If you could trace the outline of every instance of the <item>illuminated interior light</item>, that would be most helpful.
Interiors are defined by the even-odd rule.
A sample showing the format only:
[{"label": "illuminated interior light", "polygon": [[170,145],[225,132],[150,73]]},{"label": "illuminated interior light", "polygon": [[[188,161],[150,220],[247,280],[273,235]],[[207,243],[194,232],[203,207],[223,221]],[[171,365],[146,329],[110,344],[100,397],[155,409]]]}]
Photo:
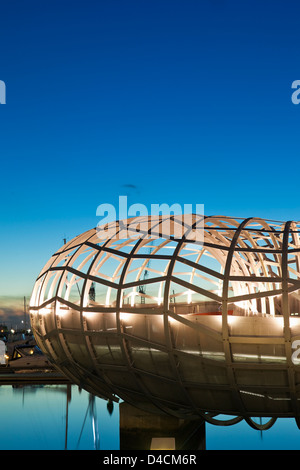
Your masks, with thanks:
[{"label": "illuminated interior light", "polygon": [[46,307],[44,308],[39,309],[38,313],[42,315],[46,315],[51,313],[51,309]]},{"label": "illuminated interior light", "polygon": [[175,323],[178,321],[176,319],[169,315],[168,318],[169,322],[171,323]]},{"label": "illuminated interior light", "polygon": [[95,316],[99,316],[100,314],[100,312],[87,311],[83,311],[82,316],[83,314],[83,317],[87,319],[91,319],[95,317]]},{"label": "illuminated interior light", "polygon": [[[238,301],[234,302],[234,306],[235,305],[240,308],[244,310],[247,310],[248,304],[248,302],[246,301],[240,300],[242,301]],[[253,312],[257,312],[257,310],[255,306],[254,308],[252,304],[252,310]],[[244,293],[241,293],[241,295],[246,295],[245,291]]]},{"label": "illuminated interior light", "polygon": [[234,361],[245,362],[249,361],[252,362],[267,362],[278,363],[282,363],[286,362],[286,357],[284,356],[276,356],[264,355],[250,354],[234,353],[233,356]]},{"label": "illuminated interior light", "polygon": [[62,317],[66,315],[69,311],[69,308],[67,307],[62,307],[59,302],[57,302],[56,309],[55,308],[55,313],[57,316]]},{"label": "illuminated interior light", "polygon": [[63,317],[65,313],[62,309],[58,308],[57,308],[55,312],[56,316],[61,317]]},{"label": "illuminated interior light", "polygon": [[227,321],[229,325],[230,325],[236,324],[237,320],[238,322],[240,317],[239,316],[227,315]]},{"label": "illuminated interior light", "polygon": [[[293,316],[289,318],[290,325],[291,327],[298,326],[300,325],[300,317],[296,316]],[[298,315],[299,314],[295,314],[293,315]],[[294,314],[290,314],[292,315]]]},{"label": "illuminated interior light", "polygon": [[120,314],[120,318],[121,320],[126,322],[127,321],[131,318],[132,315],[130,313],[122,312]]},{"label": "illuminated interior light", "polygon": [[270,314],[271,316],[275,316],[275,310],[274,297],[269,297]]},{"label": "illuminated interior light", "polygon": [[135,296],[138,295],[134,290],[133,292],[131,292],[130,296],[131,298],[131,302],[130,300],[131,307],[134,307],[135,305]]}]

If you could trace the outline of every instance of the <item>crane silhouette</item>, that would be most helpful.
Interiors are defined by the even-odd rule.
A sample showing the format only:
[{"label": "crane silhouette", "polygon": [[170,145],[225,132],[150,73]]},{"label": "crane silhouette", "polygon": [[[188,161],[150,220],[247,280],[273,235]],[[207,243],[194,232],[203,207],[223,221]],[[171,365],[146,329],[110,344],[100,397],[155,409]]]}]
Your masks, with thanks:
[{"label": "crane silhouette", "polygon": [[[139,284],[138,291],[141,296],[141,304],[144,304],[145,302],[146,286],[144,285],[140,285]],[[150,258],[148,258],[148,261],[145,267],[144,272],[142,278],[142,280],[146,280],[149,274]],[[153,240],[151,240],[151,241],[148,248],[148,253],[150,256],[152,247]]]}]

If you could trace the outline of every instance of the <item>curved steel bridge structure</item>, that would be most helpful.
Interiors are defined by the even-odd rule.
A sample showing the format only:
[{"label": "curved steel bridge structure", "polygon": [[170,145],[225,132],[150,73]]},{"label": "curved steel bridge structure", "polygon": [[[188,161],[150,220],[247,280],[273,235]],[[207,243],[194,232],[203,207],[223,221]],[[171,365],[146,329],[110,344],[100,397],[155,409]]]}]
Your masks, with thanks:
[{"label": "curved steel bridge structure", "polygon": [[[110,400],[120,399],[149,411],[166,413],[183,418],[202,418],[213,424],[230,425],[244,419],[255,429],[267,429],[280,417],[294,417],[299,426],[300,408],[300,363],[295,356],[294,342],[300,339],[300,257],[299,222],[268,221],[258,218],[239,219],[222,216],[202,216],[203,240],[199,241],[190,236],[200,216],[193,216],[191,225],[183,225],[181,216],[159,217],[154,235],[149,228],[151,217],[118,221],[115,235],[100,240],[98,228],[91,229],[63,245],[50,259],[37,277],[30,303],[31,324],[38,345],[60,371],[87,391]],[[140,224],[139,238],[130,233],[133,223]],[[253,417],[269,418],[266,424],[258,424]],[[166,222],[172,231],[165,234]],[[110,224],[101,229],[110,233]],[[227,415],[228,419],[219,419],[220,414]],[[121,238],[126,228],[127,238]]]}]

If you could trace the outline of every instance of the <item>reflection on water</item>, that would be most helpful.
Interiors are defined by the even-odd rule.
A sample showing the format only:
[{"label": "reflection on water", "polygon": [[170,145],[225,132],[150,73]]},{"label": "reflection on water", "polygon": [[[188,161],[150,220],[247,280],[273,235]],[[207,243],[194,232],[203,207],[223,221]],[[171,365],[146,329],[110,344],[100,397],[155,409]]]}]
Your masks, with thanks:
[{"label": "reflection on water", "polygon": [[119,407],[114,403],[113,413],[108,413],[107,402],[91,395],[83,390],[79,390],[77,386],[57,385],[31,386],[25,386],[17,388],[3,384],[0,388],[1,418],[0,437],[0,450],[61,450],[65,449],[72,450],[86,450],[101,449],[110,450],[119,449]]},{"label": "reflection on water", "polygon": [[[91,395],[83,390],[79,390],[77,386],[58,385],[28,386],[16,388],[9,385],[1,385],[0,390],[1,416],[0,435],[0,450],[96,450],[120,450],[120,440],[119,419],[120,407],[115,403],[111,414],[107,408],[107,402]],[[234,449],[300,449],[300,432],[293,419],[278,419],[272,428],[262,433],[251,428],[243,421],[237,425],[226,427],[220,427],[206,424],[206,450]]]},{"label": "reflection on water", "polygon": [[[253,429],[244,421],[232,426],[226,427],[221,426],[207,425],[206,430],[206,448],[212,450],[300,450],[300,432],[293,418],[278,418],[274,425],[268,430],[262,432]],[[268,420],[256,418],[256,422],[264,424]]]}]

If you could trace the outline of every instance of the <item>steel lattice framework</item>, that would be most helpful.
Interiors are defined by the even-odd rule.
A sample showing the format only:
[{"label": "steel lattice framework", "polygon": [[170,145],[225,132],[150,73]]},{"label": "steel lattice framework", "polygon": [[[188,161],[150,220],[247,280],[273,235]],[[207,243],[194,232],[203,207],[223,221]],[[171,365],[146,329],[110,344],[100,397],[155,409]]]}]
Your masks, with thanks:
[{"label": "steel lattice framework", "polygon": [[[88,391],[111,400],[119,398],[147,410],[155,410],[185,418],[201,417],[214,424],[229,425],[244,419],[255,428],[259,427],[251,417],[267,417],[271,419],[262,428],[269,428],[278,417],[294,417],[298,425],[299,407],[300,366],[292,360],[294,340],[300,339],[300,247],[298,222],[265,221],[259,218],[239,219],[221,216],[203,216],[203,243],[189,238],[190,228],[180,236],[164,236],[163,221],[169,220],[173,231],[182,224],[181,217],[159,218],[156,235],[151,237],[147,228],[139,238],[119,239],[119,229],[132,227],[132,219],[117,223],[117,235],[100,241],[96,228],[86,232],[62,246],[50,259],[36,280],[30,304],[31,325],[37,342],[43,351],[63,373]],[[151,217],[137,219],[144,228],[150,221]],[[224,421],[217,418],[220,413],[231,417]]]}]

